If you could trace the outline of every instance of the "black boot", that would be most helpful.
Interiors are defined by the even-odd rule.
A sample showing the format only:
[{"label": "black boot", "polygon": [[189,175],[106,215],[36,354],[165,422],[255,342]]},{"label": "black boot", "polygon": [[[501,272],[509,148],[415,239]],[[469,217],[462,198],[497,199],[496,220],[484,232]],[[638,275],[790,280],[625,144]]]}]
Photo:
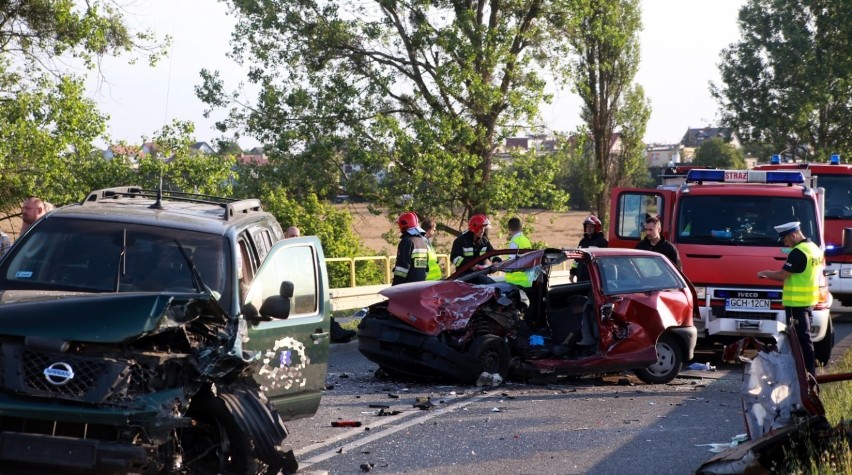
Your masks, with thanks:
[{"label": "black boot", "polygon": [[330,341],[333,343],[345,343],[350,341],[357,333],[353,330],[349,330],[342,328],[340,324],[336,322],[334,318],[331,318],[330,333],[331,334]]}]

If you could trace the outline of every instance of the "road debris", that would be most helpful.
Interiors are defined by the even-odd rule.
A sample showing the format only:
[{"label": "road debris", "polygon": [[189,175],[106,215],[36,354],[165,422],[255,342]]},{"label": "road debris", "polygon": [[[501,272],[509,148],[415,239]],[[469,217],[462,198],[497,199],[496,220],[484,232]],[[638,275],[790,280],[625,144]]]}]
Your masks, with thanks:
[{"label": "road debris", "polygon": [[331,424],[332,427],[362,427],[362,421],[344,420],[340,420],[338,421],[332,421]]}]

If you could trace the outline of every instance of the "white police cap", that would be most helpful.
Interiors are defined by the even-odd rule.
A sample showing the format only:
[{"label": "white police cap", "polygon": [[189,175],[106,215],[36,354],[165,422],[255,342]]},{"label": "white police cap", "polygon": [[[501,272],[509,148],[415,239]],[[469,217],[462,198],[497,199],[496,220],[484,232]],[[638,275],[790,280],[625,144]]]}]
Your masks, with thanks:
[{"label": "white police cap", "polygon": [[801,222],[795,221],[797,222],[790,222],[779,225],[774,227],[775,231],[779,234],[779,237],[784,237],[784,236],[800,229]]}]

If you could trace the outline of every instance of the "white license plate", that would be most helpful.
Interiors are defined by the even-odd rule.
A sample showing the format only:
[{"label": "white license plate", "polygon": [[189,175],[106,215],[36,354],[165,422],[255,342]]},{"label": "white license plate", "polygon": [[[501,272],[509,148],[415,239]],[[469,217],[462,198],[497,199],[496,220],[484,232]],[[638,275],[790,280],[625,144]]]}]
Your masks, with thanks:
[{"label": "white license plate", "polygon": [[760,330],[760,321],[752,320],[737,320],[737,330]]},{"label": "white license plate", "polygon": [[770,299],[737,298],[736,298],[730,298],[725,300],[726,309],[737,309],[760,310],[770,310],[771,303]]}]

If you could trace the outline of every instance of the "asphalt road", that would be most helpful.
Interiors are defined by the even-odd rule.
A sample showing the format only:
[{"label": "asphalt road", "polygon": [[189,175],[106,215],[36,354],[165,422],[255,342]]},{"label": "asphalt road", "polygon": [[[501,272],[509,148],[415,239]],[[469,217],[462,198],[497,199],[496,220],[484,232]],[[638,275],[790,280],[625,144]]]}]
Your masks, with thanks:
[{"label": "asphalt road", "polygon": [[[376,367],[360,355],[354,342],[332,346],[327,388],[319,411],[313,418],[289,422],[290,435],[286,442],[293,448],[302,468],[299,473],[356,474],[360,473],[455,474],[475,475],[500,473],[543,474],[689,474],[714,454],[710,450],[745,432],[740,406],[742,366],[717,364],[717,372],[688,371],[668,385],[645,385],[629,373],[548,386],[510,384],[484,389],[468,386],[434,385],[378,379],[374,374]],[[836,307],[837,353],[845,351],[852,341],[852,308]],[[354,421],[361,427],[331,427],[332,421]],[[700,354],[697,360],[712,359],[712,354]]]}]

